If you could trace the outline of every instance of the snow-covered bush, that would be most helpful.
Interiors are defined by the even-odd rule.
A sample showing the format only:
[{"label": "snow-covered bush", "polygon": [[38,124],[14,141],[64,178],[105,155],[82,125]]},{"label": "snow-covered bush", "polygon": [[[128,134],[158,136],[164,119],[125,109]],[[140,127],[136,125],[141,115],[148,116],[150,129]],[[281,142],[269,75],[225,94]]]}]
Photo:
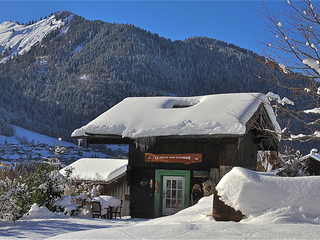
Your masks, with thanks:
[{"label": "snow-covered bush", "polygon": [[[62,212],[70,216],[75,215],[81,212],[81,208],[87,203],[87,194],[82,194],[83,190],[72,185],[72,181],[69,173],[67,176],[63,176],[59,171],[60,167],[59,154],[64,153],[66,149],[58,145],[52,150],[56,156],[47,158],[42,162],[23,162],[18,164],[11,168],[4,169],[0,169],[0,219],[10,221],[14,221],[18,219],[28,212],[32,206],[43,207],[54,212]],[[70,173],[73,171],[70,168]]]},{"label": "snow-covered bush", "polygon": [[285,152],[282,156],[282,158],[284,163],[284,167],[280,170],[278,174],[282,176],[287,176],[291,177],[300,176],[308,176],[309,174],[307,170],[307,166],[306,162],[302,161],[301,160],[302,155],[300,152],[290,148],[285,148]]},{"label": "snow-covered bush", "polygon": [[53,205],[55,201],[61,197],[63,193],[63,185],[65,181],[64,177],[56,170],[55,170],[53,166],[44,163],[40,163],[35,166],[35,168],[31,175],[26,176],[25,180],[27,185],[28,185],[28,189],[30,196],[29,202],[31,207],[32,203],[36,203],[40,206],[44,206],[51,210],[53,209]]},{"label": "snow-covered bush", "polygon": [[77,216],[82,215],[80,216],[85,216],[89,214],[91,217],[91,212],[89,208],[88,203],[92,200],[84,193],[77,195],[66,195],[57,200],[53,205],[55,207],[54,211],[57,212],[61,212],[69,216]]},{"label": "snow-covered bush", "polygon": [[25,205],[27,201],[28,195],[27,187],[24,183],[23,179],[19,177],[15,178],[11,180],[11,179],[7,177],[3,180],[0,180],[0,219],[7,221],[14,221],[20,218],[23,214],[25,209]]},{"label": "snow-covered bush", "polygon": [[[68,180],[55,169],[55,166],[40,162],[30,162],[19,164],[12,169],[2,170],[0,178],[0,218],[9,221],[14,221],[18,219],[28,212],[31,206],[35,203],[40,207],[45,206],[50,210],[54,210],[54,204],[62,195],[64,191],[64,186],[68,184]],[[23,167],[19,166],[23,164]]]},{"label": "snow-covered bush", "polygon": [[74,203],[72,203],[72,199],[71,196],[67,195],[68,196],[64,196],[54,202],[53,207],[55,207],[57,212],[62,212],[66,215],[72,216],[77,214],[76,213],[78,210],[79,212],[78,205]]}]

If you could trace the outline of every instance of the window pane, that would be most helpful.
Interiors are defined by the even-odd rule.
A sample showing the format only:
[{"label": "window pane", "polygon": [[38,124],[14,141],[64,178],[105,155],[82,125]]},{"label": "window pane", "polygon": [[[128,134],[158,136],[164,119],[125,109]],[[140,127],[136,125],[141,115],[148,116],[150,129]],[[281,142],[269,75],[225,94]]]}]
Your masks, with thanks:
[{"label": "window pane", "polygon": [[166,198],[171,198],[171,191],[170,190],[166,190]]},{"label": "window pane", "polygon": [[171,188],[171,180],[167,180],[166,186],[167,188]]},{"label": "window pane", "polygon": [[178,190],[177,193],[177,199],[182,199],[182,190]]},{"label": "window pane", "polygon": [[177,200],[176,207],[180,209],[182,208],[182,201],[181,200]]},{"label": "window pane", "polygon": [[172,198],[176,198],[176,190],[172,190]]},{"label": "window pane", "polygon": [[170,205],[170,199],[166,199],[166,207],[168,208],[172,207]]},{"label": "window pane", "polygon": [[172,188],[175,189],[177,185],[176,181],[177,182],[176,180],[172,180]]}]

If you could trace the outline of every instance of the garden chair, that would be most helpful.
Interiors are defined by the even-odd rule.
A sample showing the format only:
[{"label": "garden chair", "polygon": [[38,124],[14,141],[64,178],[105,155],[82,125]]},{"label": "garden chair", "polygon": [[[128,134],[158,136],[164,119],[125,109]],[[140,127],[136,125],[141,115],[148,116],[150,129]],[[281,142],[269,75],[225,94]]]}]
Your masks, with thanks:
[{"label": "garden chair", "polygon": [[100,202],[91,202],[91,207],[93,215],[93,218],[106,218],[106,217],[108,214],[108,209],[101,209],[101,205]]},{"label": "garden chair", "polygon": [[121,200],[121,204],[117,206],[112,206],[111,209],[111,219],[113,215],[115,219],[116,218],[118,214],[120,219],[121,217],[121,212],[123,205],[122,206],[123,200]]}]

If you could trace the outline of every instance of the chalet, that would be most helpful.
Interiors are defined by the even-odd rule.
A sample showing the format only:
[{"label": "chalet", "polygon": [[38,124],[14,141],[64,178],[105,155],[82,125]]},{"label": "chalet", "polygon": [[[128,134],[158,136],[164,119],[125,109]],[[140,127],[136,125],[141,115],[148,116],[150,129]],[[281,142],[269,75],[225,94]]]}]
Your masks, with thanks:
[{"label": "chalet", "polygon": [[311,175],[320,175],[320,156],[317,149],[312,149],[309,154],[301,158],[300,160],[305,164],[306,168],[306,172],[307,172]]},{"label": "chalet", "polygon": [[225,173],[235,166],[239,166],[253,170],[257,170],[257,151],[277,151],[278,142],[277,134],[280,130],[273,111],[266,96],[260,93],[233,93],[191,97],[133,97],[125,99],[86,125],[74,131],[72,137],[80,139],[86,139],[87,145],[94,144],[129,144],[129,149],[127,177],[130,188],[130,213],[131,217],[150,218],[172,214],[191,205],[194,186],[200,185],[209,179],[213,182],[218,182]]},{"label": "chalet", "polygon": [[77,186],[84,183],[95,187],[99,186],[99,192],[96,193],[99,195],[106,195],[115,197],[119,199],[123,200],[122,215],[129,215],[129,201],[126,196],[128,196],[130,191],[128,185],[126,178],[126,173],[128,161],[127,159],[113,159],[91,158],[82,158],[65,167],[60,170],[60,174],[66,175],[69,169],[71,172],[70,176]]}]

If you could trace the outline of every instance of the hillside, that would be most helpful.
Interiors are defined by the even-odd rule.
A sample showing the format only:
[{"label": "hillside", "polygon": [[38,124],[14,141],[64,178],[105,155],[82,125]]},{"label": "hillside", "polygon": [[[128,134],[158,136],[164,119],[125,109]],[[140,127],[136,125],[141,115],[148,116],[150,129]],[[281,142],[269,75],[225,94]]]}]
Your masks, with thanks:
[{"label": "hillside", "polygon": [[84,148],[82,141],[78,145],[54,138],[41,134],[36,133],[17,126],[12,126],[15,133],[13,137],[7,137],[0,134],[0,169],[2,166],[1,164],[10,166],[18,162],[34,161],[45,160],[45,158],[55,157],[54,150],[56,146],[61,146],[65,147],[65,152],[59,155],[58,157],[63,166],[67,165],[72,163],[80,158],[125,158],[128,149],[124,146],[115,146],[109,145],[102,151],[98,147],[93,149],[88,148]]},{"label": "hillside", "polygon": [[[267,68],[263,58],[252,52],[224,42],[204,37],[195,37],[184,40],[172,41],[150,32],[128,24],[117,24],[98,21],[90,21],[69,12],[61,12],[28,26],[7,26],[7,30],[18,28],[17,32],[26,34],[22,39],[30,39],[30,34],[34,36],[34,31],[27,32],[29,28],[37,29],[36,26],[42,26],[43,38],[31,43],[30,49],[21,44],[11,49],[2,47],[8,45],[2,40],[0,51],[1,55],[0,75],[0,118],[1,134],[9,135],[13,133],[8,123],[13,124],[54,137],[61,137],[68,140],[72,131],[90,121],[126,97],[131,96],[148,96],[161,95],[190,96],[229,92],[263,92],[274,91],[282,95],[291,97],[286,89],[280,89],[273,83],[262,79],[270,79],[271,74],[281,77],[283,73],[276,66],[271,70]],[[4,35],[7,31],[1,30],[0,40]],[[9,23],[2,23],[2,28]],[[8,38],[9,43],[14,38]]]},{"label": "hillside", "polygon": [[[58,156],[59,160],[62,164],[64,166],[69,164],[80,158],[89,157],[97,157],[102,158],[111,157],[97,149],[87,149],[68,142],[50,137],[27,130],[17,126],[13,126],[15,131],[15,135],[11,137],[6,137],[0,134],[0,167],[1,169],[1,164],[10,166],[18,162],[35,161],[41,161],[47,158],[55,157],[54,150],[56,146],[64,146],[66,151]],[[110,153],[112,153],[110,148]]]}]

